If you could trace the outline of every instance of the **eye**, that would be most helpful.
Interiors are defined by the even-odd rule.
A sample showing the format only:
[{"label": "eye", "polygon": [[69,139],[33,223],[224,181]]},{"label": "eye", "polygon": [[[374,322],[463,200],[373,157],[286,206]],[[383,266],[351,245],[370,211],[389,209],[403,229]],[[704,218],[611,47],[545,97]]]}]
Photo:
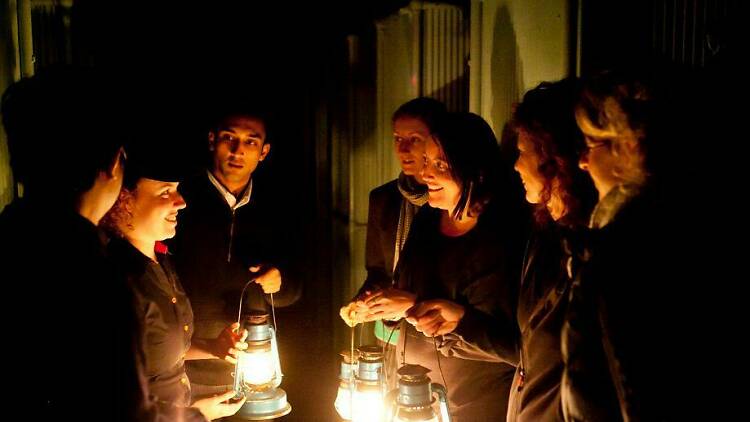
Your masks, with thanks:
[{"label": "eye", "polygon": [[171,193],[170,189],[165,189],[160,195],[161,198],[167,199],[169,198]]},{"label": "eye", "polygon": [[448,170],[448,164],[442,161],[438,161],[437,163],[436,161],[436,167],[440,172],[444,172]]},{"label": "eye", "polygon": [[219,140],[223,142],[231,142],[235,140],[235,136],[234,136],[231,134],[224,132],[226,133],[221,133],[219,136]]},{"label": "eye", "polygon": [[257,139],[249,138],[244,141],[245,146],[246,145],[251,146],[256,146],[258,145],[258,141]]},{"label": "eye", "polygon": [[421,138],[417,137],[411,137],[410,140],[412,144],[418,144],[423,142],[423,140]]}]

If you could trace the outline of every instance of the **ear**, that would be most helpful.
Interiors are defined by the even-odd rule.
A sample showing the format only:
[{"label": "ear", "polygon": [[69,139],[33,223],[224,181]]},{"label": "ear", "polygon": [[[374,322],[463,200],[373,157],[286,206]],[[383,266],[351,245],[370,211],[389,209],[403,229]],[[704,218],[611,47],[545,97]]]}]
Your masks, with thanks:
[{"label": "ear", "polygon": [[265,143],[264,142],[259,159],[259,161],[263,161],[266,157],[270,151],[271,147],[271,144]]},{"label": "ear", "polygon": [[209,151],[214,151],[215,147],[215,136],[213,132],[211,130],[208,134],[207,139],[208,137],[208,145]]},{"label": "ear", "polygon": [[122,160],[120,160],[121,155],[125,153],[123,147],[120,147],[110,163],[107,167],[106,171],[106,175],[111,179],[115,179],[123,171],[122,166]]}]

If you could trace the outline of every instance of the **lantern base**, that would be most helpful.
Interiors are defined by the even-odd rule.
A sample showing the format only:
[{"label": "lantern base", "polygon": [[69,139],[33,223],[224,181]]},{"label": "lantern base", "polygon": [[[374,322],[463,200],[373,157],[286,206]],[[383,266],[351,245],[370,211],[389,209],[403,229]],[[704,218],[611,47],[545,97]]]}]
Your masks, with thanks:
[{"label": "lantern base", "polygon": [[230,421],[268,420],[287,415],[291,412],[291,406],[288,402],[286,392],[282,389],[275,389],[270,392],[249,394],[246,401],[237,413],[228,419]]}]

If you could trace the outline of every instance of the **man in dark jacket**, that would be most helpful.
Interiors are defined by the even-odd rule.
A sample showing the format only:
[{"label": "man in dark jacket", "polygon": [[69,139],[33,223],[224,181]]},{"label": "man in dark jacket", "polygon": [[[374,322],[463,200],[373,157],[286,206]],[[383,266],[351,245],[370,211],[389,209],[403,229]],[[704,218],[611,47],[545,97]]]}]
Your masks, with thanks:
[{"label": "man in dark jacket", "polygon": [[[277,197],[276,187],[256,176],[256,170],[272,149],[267,137],[266,118],[256,110],[233,106],[220,112],[208,133],[208,143],[211,161],[208,169],[188,179],[180,185],[180,191],[189,206],[180,214],[177,234],[170,246],[174,253],[178,274],[191,301],[195,317],[195,337],[215,338],[230,322],[237,321],[241,297],[243,301],[243,310],[265,310],[272,298],[274,306],[286,306],[296,302],[300,295],[299,284],[290,283],[286,276],[289,265],[287,253],[294,238],[285,234],[290,223],[283,218],[285,208]],[[188,367],[189,376],[195,383],[195,394],[217,391],[232,383],[232,366],[220,361],[192,361]],[[285,281],[282,287],[282,270],[285,274]]]}]

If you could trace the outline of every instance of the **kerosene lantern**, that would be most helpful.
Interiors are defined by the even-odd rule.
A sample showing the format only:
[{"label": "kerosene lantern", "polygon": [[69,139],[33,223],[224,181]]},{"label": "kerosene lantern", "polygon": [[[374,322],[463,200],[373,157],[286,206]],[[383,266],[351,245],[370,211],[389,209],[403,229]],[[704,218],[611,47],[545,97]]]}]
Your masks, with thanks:
[{"label": "kerosene lantern", "polygon": [[342,420],[349,421],[353,418],[351,413],[354,388],[355,387],[354,376],[357,369],[357,365],[356,352],[353,356],[351,351],[347,350],[340,353],[342,359],[340,364],[339,385],[337,394],[334,405],[337,412]]},{"label": "kerosene lantern", "polygon": [[[446,389],[440,384],[432,383],[428,375],[430,369],[417,365],[408,364],[401,367],[397,372],[399,376],[398,388],[388,393],[386,403],[389,409],[387,421],[392,422],[447,422],[451,421],[448,407]],[[432,395],[437,395],[437,402]]]},{"label": "kerosene lantern", "polygon": [[248,349],[239,351],[235,371],[234,388],[238,395],[246,397],[246,402],[231,420],[266,420],[280,417],[290,413],[291,407],[287,400],[286,392],[279,388],[283,376],[281,370],[274,328],[270,326],[267,313],[253,313],[245,316],[242,327],[248,331],[247,341]]},{"label": "kerosene lantern", "polygon": [[383,370],[383,352],[381,347],[373,345],[363,346],[358,348],[358,359],[352,403],[352,422],[382,422],[385,415],[384,408],[385,384]]}]

